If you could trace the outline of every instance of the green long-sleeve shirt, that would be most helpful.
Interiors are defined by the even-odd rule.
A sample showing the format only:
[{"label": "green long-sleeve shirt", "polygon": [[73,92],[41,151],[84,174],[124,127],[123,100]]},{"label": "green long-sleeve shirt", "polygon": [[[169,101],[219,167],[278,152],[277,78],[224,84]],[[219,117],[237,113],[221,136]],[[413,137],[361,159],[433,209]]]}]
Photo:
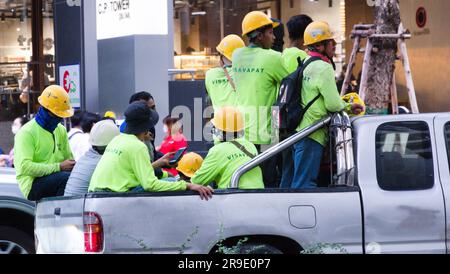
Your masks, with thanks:
[{"label": "green long-sleeve shirt", "polygon": [[308,58],[308,54],[304,51],[299,49],[296,47],[290,47],[292,48],[287,48],[283,51],[282,56],[282,63],[285,68],[286,68],[287,72],[291,74],[292,73],[296,71],[298,67],[298,58],[299,56],[302,61]]},{"label": "green long-sleeve shirt", "polygon": [[[229,188],[232,176],[237,169],[251,160],[252,159],[230,142],[224,142],[218,144],[211,148],[202,165],[191,180],[192,183],[206,186],[212,182],[216,182],[219,189],[225,189]],[[256,167],[242,176],[239,182],[239,189],[264,189],[261,167]],[[237,139],[236,141],[242,145],[252,154],[256,156],[257,154],[257,149],[253,144],[243,139]]]},{"label": "green long-sleeve shirt", "polygon": [[277,98],[279,86],[282,80],[288,73],[282,64],[280,53],[272,50],[268,50],[257,47],[245,47],[236,50],[233,55],[233,76],[235,81],[237,92],[237,105],[245,115],[245,138],[254,144],[271,144],[271,109]]},{"label": "green long-sleeve shirt", "polygon": [[[206,75],[205,80],[206,89],[211,99],[212,105],[215,112],[222,107],[231,106],[236,106],[236,92],[233,88],[225,74],[224,69],[219,67],[220,68],[213,68],[207,71]],[[231,78],[233,78],[233,73],[231,68],[226,68]]]},{"label": "green long-sleeve shirt", "polygon": [[[336,85],[333,67],[328,63],[321,60],[312,63],[305,69],[302,87],[302,106],[305,107],[310,102],[319,94],[321,94],[320,98],[315,102],[305,114],[303,119],[297,129],[299,131],[317,122],[326,117],[328,113],[337,112],[344,110],[349,110],[350,105],[344,102],[340,96]],[[327,129],[322,128],[308,137],[325,146],[328,138]]]},{"label": "green long-sleeve shirt", "polygon": [[27,198],[31,190],[33,182],[36,178],[47,176],[60,171],[60,163],[73,158],[68,141],[67,132],[64,126],[60,124],[55,130],[53,134],[44,129],[33,119],[33,120],[26,124],[22,128],[15,137],[14,154],[14,161],[17,180],[22,193]]},{"label": "green long-sleeve shirt", "polygon": [[122,134],[115,138],[110,142],[91,179],[89,187],[89,191],[94,191],[98,189],[107,189],[114,192],[127,192],[141,185],[145,191],[153,192],[166,191],[181,191],[186,190],[187,184],[183,181],[172,183],[158,180],[151,165],[148,150],[145,144],[138,139],[135,135]]}]

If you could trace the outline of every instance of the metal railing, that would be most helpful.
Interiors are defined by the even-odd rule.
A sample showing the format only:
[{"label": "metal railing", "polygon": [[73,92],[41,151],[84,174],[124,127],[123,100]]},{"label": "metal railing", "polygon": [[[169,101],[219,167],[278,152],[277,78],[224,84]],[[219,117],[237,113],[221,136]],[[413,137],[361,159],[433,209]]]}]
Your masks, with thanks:
[{"label": "metal railing", "polygon": [[329,125],[331,135],[334,139],[330,142],[334,144],[333,152],[336,162],[336,173],[333,177],[332,186],[353,186],[355,178],[355,164],[353,148],[353,135],[350,117],[344,112],[340,113],[336,113],[327,117],[278,144],[266,151],[262,153],[235,171],[231,179],[230,186],[231,189],[237,189],[239,186],[239,179],[247,172],[258,166],[263,162],[273,157],[307,137],[316,131]]},{"label": "metal railing", "polygon": [[328,125],[332,118],[329,116],[311,126],[306,128],[298,133],[265,151],[235,171],[231,179],[230,186],[231,189],[237,189],[239,185],[239,181],[242,176],[247,172],[258,166],[265,161],[273,157],[307,137],[316,131]]}]

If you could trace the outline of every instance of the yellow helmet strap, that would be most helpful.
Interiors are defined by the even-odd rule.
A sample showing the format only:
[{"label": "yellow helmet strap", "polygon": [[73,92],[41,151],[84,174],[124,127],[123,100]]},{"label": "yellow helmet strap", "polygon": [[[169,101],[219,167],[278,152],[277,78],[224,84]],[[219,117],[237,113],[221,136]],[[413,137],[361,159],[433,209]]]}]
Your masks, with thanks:
[{"label": "yellow helmet strap", "polygon": [[246,35],[249,37],[250,41],[250,42],[254,42],[258,36],[260,34],[264,34],[265,31],[269,29],[271,29],[274,27],[271,25],[267,25],[253,31]]}]

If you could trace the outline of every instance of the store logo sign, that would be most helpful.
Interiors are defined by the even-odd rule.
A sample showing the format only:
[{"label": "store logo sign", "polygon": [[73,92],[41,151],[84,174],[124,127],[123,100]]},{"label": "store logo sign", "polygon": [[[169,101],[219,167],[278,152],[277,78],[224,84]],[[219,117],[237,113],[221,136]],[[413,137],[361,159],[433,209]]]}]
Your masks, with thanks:
[{"label": "store logo sign", "polygon": [[77,87],[74,81],[72,80],[70,76],[70,73],[67,69],[64,73],[63,80],[63,86],[67,93],[75,93],[77,89]]},{"label": "store logo sign", "polygon": [[76,6],[81,7],[81,0],[66,0],[66,2],[69,7],[73,7]]},{"label": "store logo sign", "polygon": [[71,65],[67,66],[59,66],[59,83],[65,90],[68,93],[72,107],[77,108],[81,108],[81,100],[80,93],[81,95],[80,86],[80,65]]}]

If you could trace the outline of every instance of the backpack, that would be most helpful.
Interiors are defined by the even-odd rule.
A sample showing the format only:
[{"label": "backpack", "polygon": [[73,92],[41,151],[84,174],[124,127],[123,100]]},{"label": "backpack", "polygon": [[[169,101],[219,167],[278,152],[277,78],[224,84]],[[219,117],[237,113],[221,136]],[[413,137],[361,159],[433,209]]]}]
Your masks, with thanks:
[{"label": "backpack", "polygon": [[320,98],[320,94],[310,102],[307,106],[303,108],[301,94],[303,78],[303,72],[309,64],[315,61],[322,60],[318,57],[311,57],[303,63],[300,57],[297,60],[299,65],[297,70],[282,80],[277,100],[274,106],[273,114],[274,128],[278,130],[281,135],[291,134],[295,132],[307,110]]}]

